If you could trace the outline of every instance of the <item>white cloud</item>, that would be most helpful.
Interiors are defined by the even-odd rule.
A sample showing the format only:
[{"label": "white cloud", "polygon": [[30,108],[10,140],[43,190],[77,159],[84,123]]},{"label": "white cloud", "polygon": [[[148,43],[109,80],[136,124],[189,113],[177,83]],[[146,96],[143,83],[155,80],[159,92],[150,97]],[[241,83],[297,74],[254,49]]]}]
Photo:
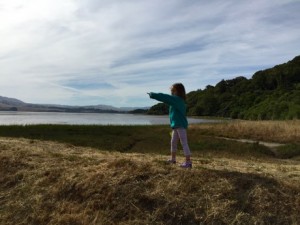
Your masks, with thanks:
[{"label": "white cloud", "polygon": [[20,0],[6,1],[0,0],[0,95],[19,98],[24,101],[66,104],[109,104],[117,106],[152,105],[153,101],[149,100],[145,93],[149,91],[161,91],[168,92],[170,84],[180,81],[184,83],[189,92],[217,82],[221,79],[229,79],[239,75],[250,76],[259,69],[264,69],[287,61],[299,54],[299,45],[300,32],[298,28],[300,4],[298,0],[223,1],[219,0],[207,1],[191,1],[177,0],[163,1],[157,0],[149,1],[127,0],[122,1],[70,0],[63,1],[55,0],[29,0],[25,2]]}]

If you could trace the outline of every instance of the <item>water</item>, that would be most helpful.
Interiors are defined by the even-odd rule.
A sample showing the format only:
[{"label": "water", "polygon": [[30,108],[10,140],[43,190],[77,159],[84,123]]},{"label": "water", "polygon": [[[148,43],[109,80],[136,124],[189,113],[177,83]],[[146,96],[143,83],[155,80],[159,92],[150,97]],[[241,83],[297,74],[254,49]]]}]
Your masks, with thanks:
[{"label": "water", "polygon": [[[165,124],[169,124],[169,120],[168,116],[155,116],[147,115],[125,114],[99,113],[72,113],[50,112],[0,112],[0,125],[18,125],[41,124],[56,124],[85,125],[150,125]],[[209,122],[214,120],[199,119],[193,118],[188,118],[189,123],[191,124]]]}]

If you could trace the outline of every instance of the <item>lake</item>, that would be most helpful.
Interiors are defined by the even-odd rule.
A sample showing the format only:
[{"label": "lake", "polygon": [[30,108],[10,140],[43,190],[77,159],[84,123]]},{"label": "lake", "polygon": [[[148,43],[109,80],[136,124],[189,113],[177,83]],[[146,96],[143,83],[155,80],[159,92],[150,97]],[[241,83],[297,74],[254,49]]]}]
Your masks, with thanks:
[{"label": "lake", "polygon": [[[148,125],[169,124],[169,120],[168,116],[157,116],[147,115],[127,114],[103,113],[72,113],[50,112],[0,112],[0,125],[18,125],[41,124],[59,124],[82,125]],[[208,122],[216,122],[213,120],[192,118],[188,118],[189,124],[203,123]]]}]

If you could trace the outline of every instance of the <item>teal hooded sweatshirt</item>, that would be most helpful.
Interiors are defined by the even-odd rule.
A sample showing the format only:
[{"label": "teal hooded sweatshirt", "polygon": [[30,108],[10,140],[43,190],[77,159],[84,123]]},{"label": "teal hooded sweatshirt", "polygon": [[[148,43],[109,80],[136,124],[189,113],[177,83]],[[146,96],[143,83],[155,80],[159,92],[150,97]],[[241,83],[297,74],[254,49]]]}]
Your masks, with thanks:
[{"label": "teal hooded sweatshirt", "polygon": [[184,100],[180,97],[175,95],[171,95],[160,93],[156,93],[150,92],[149,94],[150,98],[166,103],[169,107],[169,111],[170,125],[172,129],[177,128],[185,128],[185,130],[188,126],[188,122],[186,116],[186,105]]}]

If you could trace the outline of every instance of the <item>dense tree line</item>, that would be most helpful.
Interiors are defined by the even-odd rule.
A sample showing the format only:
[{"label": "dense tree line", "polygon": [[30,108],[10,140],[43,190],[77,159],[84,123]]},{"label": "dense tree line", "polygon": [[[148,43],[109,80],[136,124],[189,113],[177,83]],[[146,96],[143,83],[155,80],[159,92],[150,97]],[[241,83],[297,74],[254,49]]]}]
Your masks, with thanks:
[{"label": "dense tree line", "polygon": [[[300,56],[296,56],[293,60],[266,70],[256,72],[250,80],[242,76],[229,80],[222,80],[214,86],[209,85],[203,90],[193,91],[187,94],[188,115],[199,116],[214,116],[235,118],[256,120],[279,119],[300,119]],[[166,114],[169,108],[165,105],[160,103],[150,108],[148,114]]]}]

